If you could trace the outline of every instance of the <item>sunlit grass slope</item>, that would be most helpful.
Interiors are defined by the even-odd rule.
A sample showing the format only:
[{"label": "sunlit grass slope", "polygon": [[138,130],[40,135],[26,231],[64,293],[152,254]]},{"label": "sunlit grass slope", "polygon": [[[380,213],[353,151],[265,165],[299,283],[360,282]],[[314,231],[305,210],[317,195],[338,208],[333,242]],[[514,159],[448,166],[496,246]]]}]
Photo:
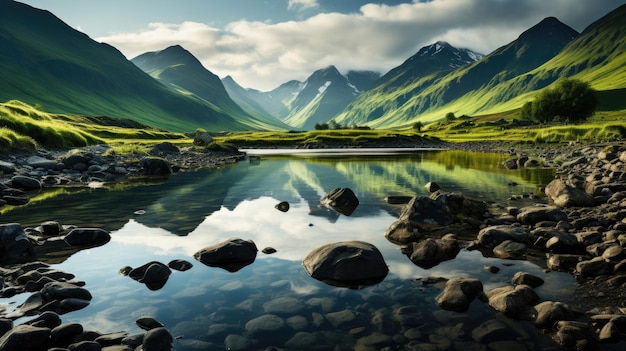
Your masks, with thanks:
[{"label": "sunlit grass slope", "polygon": [[71,28],[47,11],[39,10],[15,1],[0,1],[0,90],[0,101],[19,100],[32,105],[42,105],[48,112],[88,115],[102,115],[132,119],[151,126],[172,131],[194,131],[197,127],[215,131],[228,130],[244,130],[249,128],[236,120],[238,116],[231,115],[199,98],[182,94],[164,86],[130,62],[116,49],[104,43],[97,43],[84,34]]},{"label": "sunlit grass slope", "polygon": [[139,142],[155,143],[162,140],[191,142],[182,134],[157,130],[130,120],[125,120],[103,117],[90,117],[66,114],[51,114],[19,101],[14,100],[0,104],[0,151],[33,150],[37,147],[54,148],[68,148],[105,143],[111,144],[135,143]]}]

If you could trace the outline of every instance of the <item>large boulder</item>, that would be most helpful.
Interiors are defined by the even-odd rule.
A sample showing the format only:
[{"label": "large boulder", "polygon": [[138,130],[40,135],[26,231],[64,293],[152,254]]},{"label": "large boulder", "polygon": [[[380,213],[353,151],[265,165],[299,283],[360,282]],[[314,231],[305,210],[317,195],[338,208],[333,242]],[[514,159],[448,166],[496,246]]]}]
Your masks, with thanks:
[{"label": "large boulder", "polygon": [[168,161],[162,158],[158,157],[144,157],[141,162],[142,162],[143,171],[143,175],[148,176],[166,177],[170,176],[173,172],[171,166]]},{"label": "large boulder", "polygon": [[460,251],[460,246],[456,238],[453,234],[449,234],[439,239],[428,238],[413,244],[408,258],[415,264],[426,269],[433,267],[444,261],[454,259]]},{"label": "large boulder", "polygon": [[445,198],[442,197],[437,200],[422,196],[412,198],[402,211],[399,218],[390,225],[384,235],[389,241],[398,244],[405,244],[418,241],[422,238],[420,232],[429,230],[428,228],[448,225],[452,223],[453,217],[445,203]]},{"label": "large boulder", "polygon": [[364,286],[378,283],[384,279],[388,273],[388,268],[379,250],[372,244],[360,241],[343,241],[324,245],[310,252],[304,260],[303,265],[308,274],[312,277],[333,286],[339,286],[353,288],[360,288]]},{"label": "large boulder", "polygon": [[238,238],[231,238],[223,242],[204,248],[194,254],[194,258],[205,265],[213,267],[219,267],[231,272],[235,272],[255,261],[258,250],[254,242],[250,240],[245,240]]},{"label": "large boulder", "polygon": [[7,264],[17,263],[30,261],[36,259],[36,254],[33,246],[19,223],[12,223],[8,224],[0,224],[0,263]]},{"label": "large boulder", "polygon": [[440,190],[430,195],[430,198],[434,200],[443,201],[455,220],[460,220],[469,217],[481,219],[483,218],[485,214],[489,212],[489,207],[487,203],[483,201],[469,198],[458,192],[447,192]]},{"label": "large boulder", "polygon": [[454,278],[447,281],[441,294],[436,299],[437,304],[443,309],[458,312],[464,312],[468,310],[471,303],[475,298],[483,294],[483,286],[480,280],[473,278]]},{"label": "large boulder", "polygon": [[532,308],[539,300],[539,297],[532,287],[525,285],[519,285],[515,286],[508,286],[497,288],[495,288],[485,292],[486,297],[487,295],[489,305],[496,310],[508,316],[516,318],[521,316],[525,312]]},{"label": "large boulder", "polygon": [[558,222],[567,220],[567,214],[557,207],[553,206],[536,205],[534,206],[530,206],[524,207],[520,209],[517,215],[517,221],[523,224],[533,225],[539,222],[544,221]]},{"label": "large boulder", "polygon": [[589,207],[594,206],[595,202],[593,197],[591,195],[587,194],[585,190],[581,188],[572,186],[562,179],[553,179],[545,188],[545,193],[557,207]]},{"label": "large boulder", "polygon": [[348,216],[352,214],[359,204],[359,200],[351,189],[347,188],[335,188],[326,194],[320,199],[320,203],[331,208],[340,213]]}]

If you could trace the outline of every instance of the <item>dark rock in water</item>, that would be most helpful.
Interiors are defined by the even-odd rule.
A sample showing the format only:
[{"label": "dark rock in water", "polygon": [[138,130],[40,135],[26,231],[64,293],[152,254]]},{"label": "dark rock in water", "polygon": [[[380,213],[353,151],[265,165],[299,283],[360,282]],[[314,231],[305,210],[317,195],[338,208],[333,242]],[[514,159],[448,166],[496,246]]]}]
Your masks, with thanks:
[{"label": "dark rock in water", "polygon": [[428,238],[417,243],[413,243],[411,252],[409,257],[412,262],[421,267],[427,269],[435,266],[444,261],[454,259],[460,251],[460,246],[455,236],[451,234],[449,234],[439,239]]},{"label": "dark rock in water", "polygon": [[194,254],[194,258],[199,261],[208,266],[215,267],[219,267],[231,272],[237,271],[255,261],[258,249],[253,241],[236,238],[231,238],[221,243],[204,248]]},{"label": "dark rock in water", "polygon": [[279,203],[274,207],[277,209],[282,212],[287,212],[290,208],[289,202],[283,201]]},{"label": "dark rock in water", "polygon": [[512,283],[515,285],[520,285],[524,284],[530,286],[534,288],[538,287],[544,284],[544,280],[541,278],[525,272],[516,272],[512,278]]},{"label": "dark rock in water", "polygon": [[171,271],[169,267],[162,263],[157,261],[153,261],[145,264],[141,266],[131,270],[128,274],[128,276],[137,281],[144,284],[151,290],[157,290],[163,287],[167,281],[171,273]]},{"label": "dark rock in water", "polygon": [[262,252],[265,254],[272,254],[278,251],[275,250],[277,249],[275,249],[271,247],[267,247],[262,250]]},{"label": "dark rock in water", "polygon": [[385,198],[385,202],[389,204],[406,204],[410,202],[413,197],[414,196],[402,195],[390,195]]},{"label": "dark rock in water", "polygon": [[42,187],[41,183],[39,180],[32,177],[24,176],[20,175],[16,175],[11,178],[10,182],[12,187],[21,189],[32,190],[40,190]]},{"label": "dark rock in water", "polygon": [[158,328],[162,328],[165,326],[164,325],[153,318],[149,317],[140,317],[142,318],[138,318],[135,322],[140,328],[147,331]]},{"label": "dark rock in water", "polygon": [[90,301],[92,297],[91,293],[87,290],[83,288],[70,283],[64,282],[55,282],[47,283],[41,291],[42,297],[47,301],[58,300],[62,300],[70,298],[75,298]]},{"label": "dark rock in water", "polygon": [[15,327],[5,334],[0,339],[0,350],[7,351],[41,350],[48,349],[43,347],[48,343],[51,332],[49,328],[34,327],[26,324],[22,324]]},{"label": "dark rock in water", "polygon": [[419,241],[424,235],[419,233],[430,228],[448,225],[452,223],[453,217],[445,203],[445,197],[438,200],[434,200],[428,197],[419,196],[411,199],[408,204],[404,207],[398,219],[391,224],[384,235],[390,241],[397,244],[406,244],[412,242]]},{"label": "dark rock in water", "polygon": [[468,217],[480,219],[484,218],[485,214],[489,212],[489,205],[484,201],[478,200],[467,197],[460,193],[454,192],[447,192],[439,190],[429,196],[430,198],[437,201],[443,201],[455,220],[463,219]]},{"label": "dark rock in water", "polygon": [[97,228],[75,228],[70,231],[65,237],[64,239],[67,244],[71,246],[90,246],[90,247],[103,245],[109,242],[111,238],[109,233],[103,229]]},{"label": "dark rock in water", "polygon": [[529,247],[526,244],[510,240],[506,240],[493,248],[494,256],[503,259],[523,259]]},{"label": "dark rock in water", "polygon": [[442,308],[450,311],[463,312],[467,311],[472,301],[483,293],[483,286],[480,280],[472,278],[454,278],[447,281],[443,291],[436,299],[437,304]]},{"label": "dark rock in water", "polygon": [[312,277],[330,285],[353,288],[360,288],[364,286],[378,283],[384,279],[388,273],[388,268],[379,250],[371,244],[360,241],[346,241],[342,242],[331,243],[320,247],[310,252],[304,260],[303,265],[308,274]]},{"label": "dark rock in water", "polygon": [[192,268],[193,267],[192,263],[189,262],[185,260],[179,259],[175,259],[171,261],[170,261],[167,266],[172,269],[174,270],[181,271],[186,271]]},{"label": "dark rock in water", "polygon": [[168,161],[164,159],[156,157],[146,157],[142,159],[143,175],[148,176],[158,176],[165,177],[170,176],[173,172],[171,167]]},{"label": "dark rock in water", "polygon": [[351,189],[347,188],[336,188],[325,194],[320,200],[320,204],[330,207],[336,211],[347,216],[351,215],[358,206],[359,204],[359,200]]},{"label": "dark rock in water", "polygon": [[54,221],[47,221],[42,223],[41,223],[39,227],[37,227],[38,231],[45,236],[57,236],[60,234],[62,227],[58,222]]},{"label": "dark rock in water", "polygon": [[20,224],[16,223],[12,223],[8,224],[0,224],[0,263],[5,264],[20,263],[30,261],[36,259],[36,255],[32,244],[26,235]]},{"label": "dark rock in water", "polygon": [[169,332],[166,328],[154,328],[146,332],[144,336],[141,348],[142,351],[151,351],[172,350],[172,346],[173,338]]}]

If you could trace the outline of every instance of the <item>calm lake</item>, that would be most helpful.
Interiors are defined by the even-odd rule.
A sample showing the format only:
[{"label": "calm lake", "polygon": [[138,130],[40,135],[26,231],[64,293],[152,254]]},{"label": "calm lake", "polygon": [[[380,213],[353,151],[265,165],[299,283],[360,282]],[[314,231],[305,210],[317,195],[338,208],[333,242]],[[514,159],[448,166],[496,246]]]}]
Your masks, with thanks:
[{"label": "calm lake", "polygon": [[[429,269],[417,267],[382,235],[399,214],[403,206],[387,204],[384,199],[390,195],[427,195],[424,185],[433,180],[444,189],[505,206],[523,206],[525,200],[508,200],[513,195],[536,193],[554,177],[553,169],[505,170],[501,165],[505,155],[451,151],[421,151],[392,153],[264,154],[259,161],[244,161],[223,168],[175,174],[164,182],[119,186],[108,189],[55,190],[43,193],[26,206],[2,210],[2,223],[19,222],[26,228],[51,219],[65,225],[103,228],[111,232],[112,240],[103,246],[75,252],[54,253],[41,258],[55,267],[74,274],[94,296],[89,307],[60,316],[64,323],[79,322],[89,331],[141,333],[134,320],[145,315],[157,319],[172,332],[175,350],[264,350],[270,346],[294,350],[379,350],[389,345],[390,349],[482,350],[480,343],[507,342],[516,350],[550,349],[551,341],[530,323],[505,318],[477,299],[466,313],[443,311],[434,301],[442,286],[423,283],[428,277],[473,277],[482,280],[485,290],[509,284],[513,274],[521,270],[540,276],[547,282],[536,290],[542,299],[568,302],[575,280],[568,274],[556,272],[544,273],[542,263],[495,259],[474,251],[461,250],[457,258]],[[311,250],[328,243],[355,239],[371,243],[381,251],[391,272],[381,283],[358,290],[329,286],[308,276],[301,262]],[[206,266],[192,258],[196,251],[234,237],[253,240],[259,250],[256,261],[236,272]],[[193,268],[185,272],[173,271],[164,287],[154,290],[117,272],[124,266],[138,267],[151,261],[167,262],[179,258],[193,263]],[[350,217],[320,206],[320,198],[335,187],[351,187],[361,203]],[[481,339],[476,332],[485,321],[500,320],[511,327],[500,340]],[[0,302],[11,310],[30,295],[22,294]],[[291,208],[284,214],[273,207],[286,200]],[[485,264],[501,268],[495,275],[484,270]],[[277,249],[275,254],[260,253],[265,246]]]}]

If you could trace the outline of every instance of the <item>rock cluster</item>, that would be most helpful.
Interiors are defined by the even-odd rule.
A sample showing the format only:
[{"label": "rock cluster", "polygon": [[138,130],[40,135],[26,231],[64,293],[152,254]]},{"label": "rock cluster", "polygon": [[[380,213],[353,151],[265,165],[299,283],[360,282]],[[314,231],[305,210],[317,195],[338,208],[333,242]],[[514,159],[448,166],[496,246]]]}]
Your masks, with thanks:
[{"label": "rock cluster", "polygon": [[182,169],[195,169],[236,162],[244,159],[245,155],[237,152],[213,151],[203,148],[188,147],[181,149],[171,143],[165,142],[146,149],[146,154],[112,155],[106,153],[111,147],[103,144],[65,151],[53,151],[37,150],[36,155],[9,155],[8,159],[0,161],[0,205],[23,205],[29,202],[29,194],[39,191],[43,188],[62,186],[84,186],[99,187],[105,184],[126,181],[142,177],[166,177]]}]

